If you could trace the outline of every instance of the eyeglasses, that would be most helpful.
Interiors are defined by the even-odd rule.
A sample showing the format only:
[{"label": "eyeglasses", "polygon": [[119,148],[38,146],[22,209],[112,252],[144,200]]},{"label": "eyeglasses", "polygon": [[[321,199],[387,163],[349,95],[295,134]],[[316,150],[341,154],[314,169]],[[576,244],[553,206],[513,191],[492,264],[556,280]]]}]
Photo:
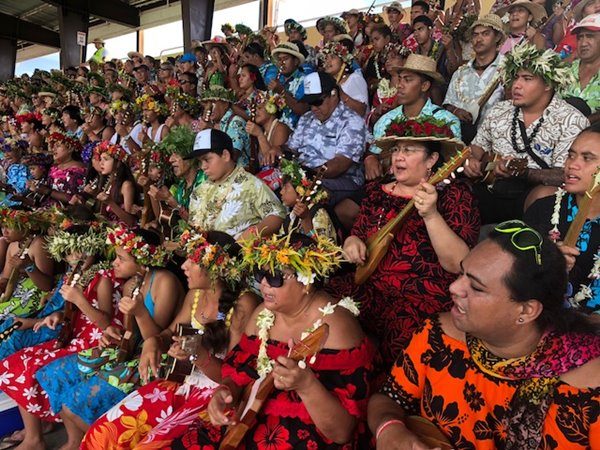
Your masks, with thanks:
[{"label": "eyeglasses", "polygon": [[396,146],[391,149],[393,155],[394,154],[400,154],[406,156],[410,156],[417,153],[418,152],[425,151],[425,149],[423,148],[408,146]]},{"label": "eyeglasses", "polygon": [[533,250],[535,254],[535,260],[537,265],[541,265],[542,263],[541,253],[543,238],[537,231],[527,226],[527,224],[519,220],[512,220],[500,223],[495,227],[495,231],[504,234],[511,234],[511,242],[513,246],[519,250],[524,251]]},{"label": "eyeglasses", "polygon": [[257,283],[261,283],[263,279],[266,279],[267,283],[272,287],[276,288],[281,287],[286,279],[294,278],[295,274],[284,274],[281,270],[276,270],[272,273],[271,271],[259,269],[254,272],[254,277]]}]

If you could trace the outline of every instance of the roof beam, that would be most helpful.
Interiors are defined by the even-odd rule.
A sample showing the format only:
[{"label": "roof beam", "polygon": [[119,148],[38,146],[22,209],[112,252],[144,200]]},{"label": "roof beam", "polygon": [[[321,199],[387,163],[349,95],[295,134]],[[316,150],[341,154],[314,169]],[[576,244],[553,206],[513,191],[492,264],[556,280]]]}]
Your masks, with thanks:
[{"label": "roof beam", "polygon": [[140,27],[140,21],[139,10],[118,0],[41,0],[46,3],[67,9],[76,12],[88,14],[112,22],[135,28]]},{"label": "roof beam", "polygon": [[2,23],[2,27],[0,27],[0,37],[21,40],[39,44],[46,46],[60,48],[60,38],[58,33],[40,26],[33,23],[22,20],[15,17],[0,13],[0,23]]}]

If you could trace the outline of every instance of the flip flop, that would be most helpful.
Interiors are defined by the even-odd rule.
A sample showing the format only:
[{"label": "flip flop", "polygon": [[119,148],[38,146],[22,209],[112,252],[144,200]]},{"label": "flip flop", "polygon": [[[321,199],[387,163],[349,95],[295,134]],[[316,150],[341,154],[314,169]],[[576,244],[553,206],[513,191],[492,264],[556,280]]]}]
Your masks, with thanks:
[{"label": "flip flop", "polygon": [[14,447],[20,444],[23,440],[23,438],[16,438],[15,436],[19,433],[24,433],[24,430],[16,430],[16,431],[0,440],[0,450],[7,449]]}]

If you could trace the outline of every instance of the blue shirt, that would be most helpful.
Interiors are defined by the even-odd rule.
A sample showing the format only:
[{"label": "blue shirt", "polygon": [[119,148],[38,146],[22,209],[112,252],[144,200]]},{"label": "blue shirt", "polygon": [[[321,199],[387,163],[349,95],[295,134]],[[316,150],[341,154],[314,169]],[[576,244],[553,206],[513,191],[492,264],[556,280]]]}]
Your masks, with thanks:
[{"label": "blue shirt", "polygon": [[365,147],[367,132],[366,124],[361,116],[340,101],[336,108],[325,122],[321,122],[312,111],[305,113],[300,119],[296,128],[288,142],[290,148],[299,151],[299,162],[303,165],[310,168],[317,168],[339,155],[344,156],[354,162],[344,175],[349,176],[358,186],[364,183],[364,175],[361,168],[361,160]]},{"label": "blue shirt", "polygon": [[[306,75],[298,69],[287,78],[282,73],[277,80],[284,86],[285,90],[291,94],[299,102],[304,96],[303,80]],[[280,121],[285,124],[291,129],[294,130],[300,117],[299,115],[293,112],[289,106],[286,106],[282,111],[282,115]]]},{"label": "blue shirt", "polygon": [[273,63],[269,62],[265,62],[258,68],[264,81],[265,85],[268,85],[273,80],[277,78],[277,72],[278,72],[277,68]]},{"label": "blue shirt", "polygon": [[[421,111],[418,117],[428,116],[432,116],[436,119],[443,120],[448,123],[456,138],[461,139],[461,131],[459,119],[454,115],[448,111],[436,105],[429,98]],[[373,131],[373,136],[375,140],[385,136],[386,130],[395,119],[400,117],[404,117],[403,106],[400,106],[385,114],[375,123]],[[373,144],[370,148],[371,153],[377,154],[381,153],[381,149]]]},{"label": "blue shirt", "polygon": [[239,116],[233,115],[233,111],[229,108],[220,121],[219,129],[224,132],[231,138],[234,148],[241,153],[240,154],[237,163],[238,165],[245,166],[249,165],[250,147],[250,140],[245,128],[246,122]]}]

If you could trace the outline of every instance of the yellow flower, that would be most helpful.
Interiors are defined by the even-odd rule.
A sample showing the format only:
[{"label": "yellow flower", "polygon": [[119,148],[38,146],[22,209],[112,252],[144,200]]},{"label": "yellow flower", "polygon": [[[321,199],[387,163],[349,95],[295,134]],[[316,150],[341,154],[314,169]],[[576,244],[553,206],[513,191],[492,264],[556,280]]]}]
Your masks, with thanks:
[{"label": "yellow flower", "polygon": [[288,265],[289,263],[289,257],[286,252],[280,251],[282,252],[278,252],[276,257],[278,262],[283,265]]},{"label": "yellow flower", "polygon": [[147,412],[143,409],[138,416],[122,416],[120,420],[123,426],[129,430],[123,432],[119,438],[119,444],[131,442],[130,448],[134,448],[136,444],[140,442],[142,438],[148,434],[152,428],[149,424],[146,424],[147,418]]}]

